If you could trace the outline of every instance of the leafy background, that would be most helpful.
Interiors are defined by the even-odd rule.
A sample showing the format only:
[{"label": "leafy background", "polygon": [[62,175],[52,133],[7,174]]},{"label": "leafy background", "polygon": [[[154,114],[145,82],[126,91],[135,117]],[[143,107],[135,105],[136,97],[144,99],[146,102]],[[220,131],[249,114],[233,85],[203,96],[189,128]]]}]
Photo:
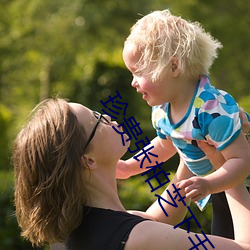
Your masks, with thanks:
[{"label": "leafy background", "polygon": [[[83,104],[97,110],[102,110],[100,99],[104,101],[118,90],[121,94],[124,101],[128,103],[128,114],[135,117],[141,124],[142,131],[151,139],[155,136],[150,120],[150,109],[141,99],[130,86],[131,76],[124,66],[121,55],[124,40],[129,33],[129,29],[137,19],[153,10],[170,8],[173,14],[180,15],[187,19],[201,22],[204,28],[225,45],[211,70],[211,78],[214,85],[231,93],[244,109],[250,112],[250,90],[248,80],[250,76],[250,34],[249,30],[250,18],[250,6],[248,0],[212,0],[208,1],[194,0],[179,1],[161,0],[139,0],[135,1],[101,0],[0,0],[0,150],[0,249],[16,250],[27,249],[32,249],[28,243],[20,239],[18,227],[14,216],[13,195],[13,174],[11,160],[12,141],[30,110],[40,101],[48,97],[58,95]],[[118,182],[121,198],[128,209],[138,209],[145,210],[150,203],[154,200],[154,196],[140,175],[127,180]],[[193,210],[204,231],[209,234],[211,215],[211,207],[201,214],[194,205]],[[165,164],[165,169],[174,172],[178,163],[178,156]],[[127,154],[125,158],[132,156]]]}]

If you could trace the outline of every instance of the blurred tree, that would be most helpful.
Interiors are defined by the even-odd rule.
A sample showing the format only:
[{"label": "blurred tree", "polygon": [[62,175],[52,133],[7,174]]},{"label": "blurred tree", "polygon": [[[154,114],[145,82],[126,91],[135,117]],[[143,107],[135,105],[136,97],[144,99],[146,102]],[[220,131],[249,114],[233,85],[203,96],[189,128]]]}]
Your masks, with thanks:
[{"label": "blurred tree", "polygon": [[219,56],[211,70],[211,74],[213,79],[213,83],[219,88],[223,89],[233,95],[235,99],[239,101],[242,96],[250,96],[250,89],[248,81],[250,74],[249,68],[250,60],[250,53],[249,49],[250,37],[249,27],[250,21],[250,6],[248,0],[234,1],[220,1],[212,0],[208,2],[206,1],[193,0],[194,4],[189,6],[189,17],[194,21],[198,21],[204,25],[202,26],[223,44],[223,48],[219,52]]},{"label": "blurred tree", "polygon": [[[131,26],[139,16],[138,12],[143,15],[155,9],[170,8],[174,14],[180,14],[184,17],[200,21],[216,37],[224,43],[225,47],[212,70],[212,76],[218,86],[229,91],[238,98],[242,95],[249,94],[249,89],[246,83],[248,74],[247,66],[250,59],[246,57],[245,49],[249,41],[249,33],[247,27],[249,21],[248,8],[244,1],[236,2],[231,0],[227,2],[226,7],[222,6],[222,2],[214,1],[206,2],[195,0],[189,0],[184,3],[169,1],[134,1],[129,4],[111,0],[102,1],[78,0],[71,1],[67,0],[59,1],[37,0],[32,2],[25,0],[1,1],[0,48],[1,57],[0,68],[0,100],[8,105],[15,115],[22,117],[29,110],[40,100],[57,94],[87,104],[93,100],[93,94],[96,89],[100,98],[107,98],[108,94],[116,91],[122,84],[127,85],[129,80],[127,71],[124,67],[121,56],[122,46]],[[142,108],[138,105],[138,113],[141,117],[148,116],[149,112],[142,112],[148,108]],[[109,74],[110,78],[106,78],[105,92],[100,90],[103,89],[104,79]],[[240,22],[235,22],[235,18],[240,12],[241,16]],[[106,67],[98,69],[100,61]],[[129,100],[139,100],[140,96],[135,96]],[[112,75],[107,71],[113,67],[114,71]],[[120,67],[121,71],[116,71],[116,67]],[[94,86],[94,82],[99,82],[98,86]],[[239,38],[244,36],[244,40]]]},{"label": "blurred tree", "polygon": [[10,110],[2,104],[0,103],[0,146],[1,150],[0,151],[0,168],[1,166],[6,169],[7,169],[11,166],[9,166],[9,161],[8,161],[10,157],[9,152],[10,154],[10,150],[8,142],[9,140],[9,127],[11,126],[12,114]]},{"label": "blurred tree", "polygon": [[[250,63],[249,50],[250,34],[248,26],[250,22],[250,6],[247,0],[236,1],[232,0],[222,1],[214,1],[188,0],[184,1],[154,0],[121,1],[109,0],[32,0],[0,0],[0,7],[0,145],[1,149],[0,158],[0,169],[8,169],[10,150],[10,143],[28,113],[37,102],[49,96],[57,95],[68,98],[73,101],[80,102],[94,109],[102,110],[101,100],[105,101],[109,95],[113,96],[118,90],[122,96],[123,100],[129,104],[127,117],[134,116],[141,125],[145,136],[153,138],[155,133],[151,125],[150,116],[151,110],[141,98],[130,86],[131,77],[122,60],[121,54],[124,41],[129,33],[130,28],[140,16],[148,13],[153,10],[169,8],[175,14],[191,20],[201,22],[204,28],[223,43],[224,47],[221,51],[211,70],[211,76],[214,84],[218,87],[224,89],[232,94],[246,110],[250,111],[249,107],[250,90],[248,82],[250,75],[248,68]],[[172,170],[177,166],[178,156],[167,164]],[[129,195],[125,199],[130,199]],[[208,216],[203,216],[206,220]]]}]

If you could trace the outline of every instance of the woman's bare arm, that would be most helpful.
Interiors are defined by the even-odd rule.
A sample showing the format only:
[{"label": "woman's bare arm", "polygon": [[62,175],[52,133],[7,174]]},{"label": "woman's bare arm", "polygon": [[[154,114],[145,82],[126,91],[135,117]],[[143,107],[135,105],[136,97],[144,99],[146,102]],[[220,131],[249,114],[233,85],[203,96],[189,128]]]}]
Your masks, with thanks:
[{"label": "woman's bare arm", "polygon": [[[197,239],[198,236],[201,241],[205,241],[205,246],[209,249],[222,249],[245,250],[250,250],[250,240],[248,227],[250,222],[250,197],[246,189],[243,185],[241,185],[226,191],[227,196],[230,209],[232,214],[235,233],[235,240],[233,240],[217,236],[202,234],[201,230],[198,234],[192,233],[187,233],[187,231],[178,228],[174,229],[174,227],[170,225],[153,221],[145,221],[138,224],[132,230],[125,246],[125,250],[142,250],[146,249],[163,250],[170,250],[205,249]],[[200,244],[199,248],[195,248],[195,244],[198,247],[198,244]],[[207,241],[205,237],[207,237]]]}]

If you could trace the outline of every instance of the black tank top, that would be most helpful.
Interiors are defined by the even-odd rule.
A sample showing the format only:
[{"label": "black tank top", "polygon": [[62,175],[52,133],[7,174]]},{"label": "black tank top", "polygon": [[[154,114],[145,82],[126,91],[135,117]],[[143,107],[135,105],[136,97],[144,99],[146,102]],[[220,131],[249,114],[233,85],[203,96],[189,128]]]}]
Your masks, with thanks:
[{"label": "black tank top", "polygon": [[134,226],[141,222],[146,220],[144,218],[124,212],[116,211],[108,209],[104,209],[91,207],[85,207],[84,215],[81,223],[79,227],[74,230],[70,235],[66,243],[66,249],[69,250],[123,250],[130,233]]}]

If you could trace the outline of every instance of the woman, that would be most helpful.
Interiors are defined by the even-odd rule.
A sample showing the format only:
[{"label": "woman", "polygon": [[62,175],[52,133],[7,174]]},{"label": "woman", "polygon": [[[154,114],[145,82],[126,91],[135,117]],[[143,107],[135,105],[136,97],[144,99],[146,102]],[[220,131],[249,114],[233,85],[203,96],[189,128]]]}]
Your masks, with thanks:
[{"label": "woman", "polygon": [[[175,229],[170,225],[154,221],[159,220],[175,225],[184,219],[186,211],[186,206],[179,206],[175,208],[165,203],[164,208],[170,216],[163,219],[163,212],[157,201],[144,213],[138,211],[139,216],[127,212],[118,197],[116,182],[116,164],[124,154],[129,145],[129,141],[123,146],[120,136],[112,127],[113,125],[119,130],[117,122],[112,122],[108,116],[102,115],[76,103],[68,103],[62,99],[50,99],[43,102],[36,108],[32,117],[25,127],[19,133],[15,141],[13,157],[15,172],[15,198],[17,219],[22,230],[22,235],[34,245],[42,245],[57,242],[65,242],[66,249],[89,249],[93,250],[142,249],[188,249],[192,246],[188,236],[195,239],[195,235],[179,228]],[[234,222],[236,239],[232,240],[209,235],[209,239],[217,249],[250,249],[250,240],[247,228],[250,222],[250,201],[246,190],[242,185],[227,191],[227,195]],[[178,172],[172,181],[176,184],[179,180],[190,174],[184,171]],[[168,188],[173,193],[171,184]],[[181,162],[179,169],[184,166]],[[163,198],[167,193],[163,192]]]}]

